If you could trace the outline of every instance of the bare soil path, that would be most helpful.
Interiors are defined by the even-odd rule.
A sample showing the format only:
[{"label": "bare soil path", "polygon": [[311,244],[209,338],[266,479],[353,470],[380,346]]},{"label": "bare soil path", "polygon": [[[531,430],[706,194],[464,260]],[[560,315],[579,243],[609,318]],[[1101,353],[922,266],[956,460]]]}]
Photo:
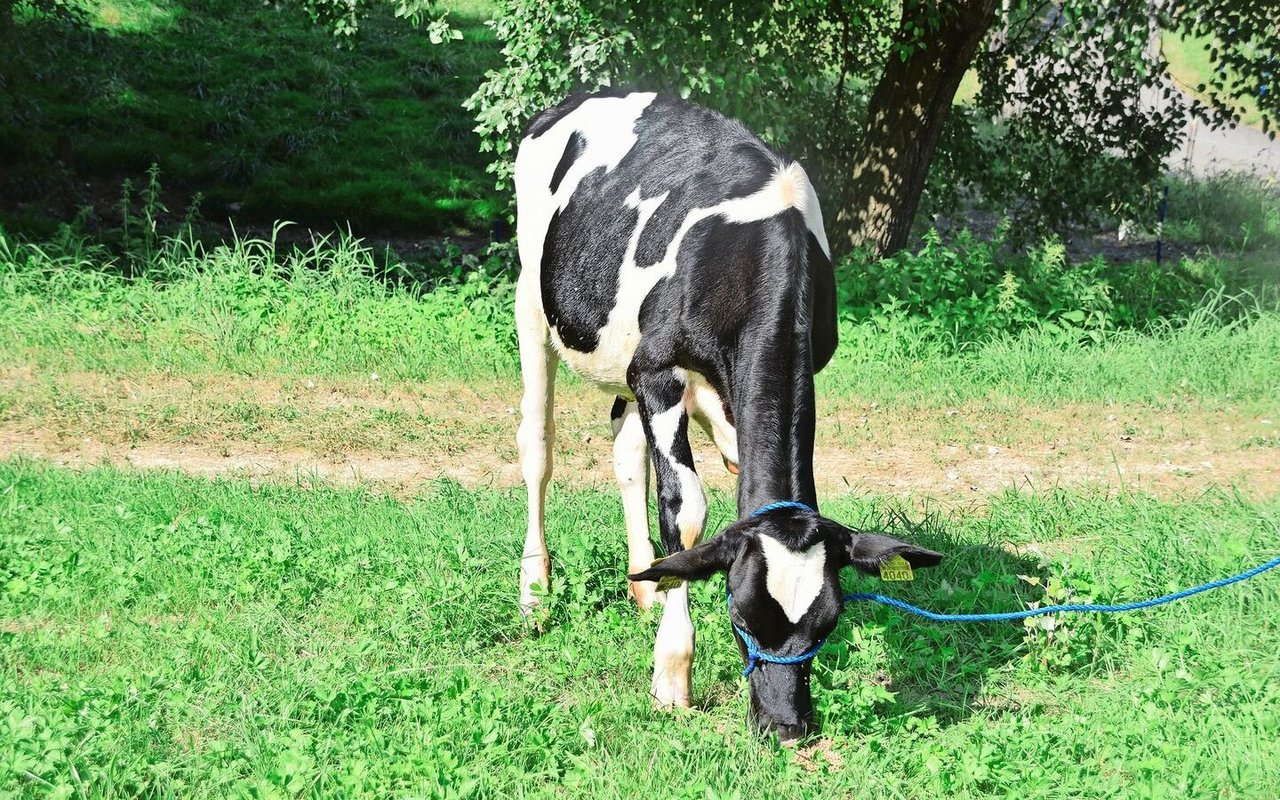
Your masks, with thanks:
[{"label": "bare soil path", "polygon": [[[197,377],[154,375],[126,377],[96,373],[38,374],[27,368],[0,369],[0,458],[25,456],[76,467],[109,464],[271,480],[366,483],[397,494],[413,494],[435,478],[447,477],[469,486],[512,487],[520,482],[514,438],[519,387],[515,382],[390,383],[372,378],[335,380],[252,379],[222,374]],[[1008,488],[1044,490],[1058,486],[1126,487],[1166,494],[1197,492],[1212,486],[1233,486],[1254,497],[1280,495],[1280,407],[1158,410],[1136,405],[1079,405],[1045,408],[1005,398],[951,408],[885,407],[846,397],[821,397],[815,460],[820,492],[829,495],[852,492],[971,501]],[[566,485],[612,486],[611,443],[607,414],[612,399],[592,388],[561,381],[557,402],[556,481]],[[709,485],[731,490],[734,481],[700,430],[693,441],[698,468]]]}]

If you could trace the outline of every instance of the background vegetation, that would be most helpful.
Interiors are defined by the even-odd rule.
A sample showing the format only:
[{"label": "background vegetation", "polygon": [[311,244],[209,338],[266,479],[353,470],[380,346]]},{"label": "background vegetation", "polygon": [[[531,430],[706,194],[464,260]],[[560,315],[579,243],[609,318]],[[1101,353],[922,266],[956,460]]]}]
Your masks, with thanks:
[{"label": "background vegetation", "polygon": [[[499,59],[492,31],[482,23],[489,9],[484,3],[457,3],[453,17],[464,40],[445,48],[381,7],[365,21],[362,48],[335,47],[332,34],[292,6],[239,0],[106,0],[84,4],[88,22],[43,32],[51,39],[46,63],[34,73],[30,63],[12,63],[3,83],[13,113],[0,115],[0,184],[12,197],[0,203],[0,223],[47,233],[50,219],[68,218],[82,208],[107,222],[118,218],[118,187],[125,178],[138,179],[154,162],[165,175],[166,203],[183,212],[198,194],[203,218],[265,224],[284,218],[326,229],[350,225],[366,233],[439,235],[486,231],[499,208],[461,100]],[[43,27],[38,19],[22,26],[23,38]]]}]

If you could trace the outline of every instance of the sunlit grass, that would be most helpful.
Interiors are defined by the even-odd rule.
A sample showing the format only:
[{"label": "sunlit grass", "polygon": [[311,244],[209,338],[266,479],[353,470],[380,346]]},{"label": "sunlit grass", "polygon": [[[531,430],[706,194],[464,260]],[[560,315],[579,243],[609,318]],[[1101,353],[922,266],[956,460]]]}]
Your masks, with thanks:
[{"label": "sunlit grass", "polygon": [[[518,379],[511,286],[497,259],[426,291],[380,281],[372,253],[349,239],[320,242],[311,248],[291,252],[268,241],[246,240],[208,250],[179,240],[160,246],[138,281],[101,265],[111,258],[101,250],[74,245],[68,250],[22,245],[0,238],[0,363],[35,366],[42,370],[147,371],[188,374],[228,371],[244,375],[345,375],[374,372],[415,381],[433,376]],[[1098,342],[1082,343],[1079,333],[1045,326],[971,343],[953,343],[918,317],[892,316],[842,324],[838,354],[818,380],[820,391],[902,403],[943,405],[996,394],[1039,402],[1104,401],[1159,403],[1248,401],[1280,397],[1280,312],[1254,297],[1217,294],[1186,317],[1165,320],[1144,330],[1109,331]]]},{"label": "sunlit grass", "polygon": [[143,34],[168,29],[182,13],[182,7],[174,0],[82,0],[79,4],[88,14],[92,24],[109,32],[125,34]]},{"label": "sunlit grass", "polygon": [[[1044,627],[932,625],[879,606],[853,607],[817,662],[814,690],[823,725],[822,747],[789,752],[755,739],[746,726],[747,694],[725,616],[721,580],[697,586],[692,600],[699,647],[692,713],[653,712],[646,694],[656,617],[637,614],[625,594],[622,518],[614,492],[553,491],[547,519],[555,562],[549,627],[540,638],[526,631],[516,608],[515,574],[524,517],[522,492],[470,491],[441,482],[406,504],[355,490],[205,481],[176,475],[103,470],[75,473],[12,461],[0,469],[0,785],[20,797],[174,795],[193,797],[312,795],[550,796],[581,791],[596,797],[810,796],[1265,797],[1280,793],[1276,707],[1280,702],[1280,583],[1270,576],[1156,611],[1122,617],[1063,617],[1050,638]],[[891,588],[851,577],[849,587],[878,588],[942,611],[1004,610],[1052,595],[1109,602],[1144,597],[1232,573],[1276,555],[1280,507],[1216,493],[1185,502],[1159,502],[1139,495],[1058,493],[996,496],[986,511],[919,517],[883,498],[828,499],[825,512],[853,524],[892,523],[893,532],[947,553],[943,567]],[[731,497],[712,496],[711,526],[718,529],[732,514]]]},{"label": "sunlit grass", "polygon": [[[1168,70],[1172,78],[1187,92],[1208,103],[1208,97],[1197,90],[1198,86],[1208,84],[1216,69],[1210,58],[1210,41],[1203,37],[1183,37],[1166,31],[1161,38],[1162,51],[1169,63]],[[1256,98],[1246,95],[1234,100],[1240,113],[1240,119],[1245,125],[1261,128],[1262,114]]]}]

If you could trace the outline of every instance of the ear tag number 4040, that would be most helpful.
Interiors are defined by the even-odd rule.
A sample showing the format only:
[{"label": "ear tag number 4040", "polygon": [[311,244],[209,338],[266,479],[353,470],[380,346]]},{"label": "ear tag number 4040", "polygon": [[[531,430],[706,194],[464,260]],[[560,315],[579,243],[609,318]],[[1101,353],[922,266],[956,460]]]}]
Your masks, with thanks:
[{"label": "ear tag number 4040", "polygon": [[909,582],[915,580],[910,563],[902,555],[895,555],[882,562],[879,567],[880,577],[883,581],[898,582]]}]

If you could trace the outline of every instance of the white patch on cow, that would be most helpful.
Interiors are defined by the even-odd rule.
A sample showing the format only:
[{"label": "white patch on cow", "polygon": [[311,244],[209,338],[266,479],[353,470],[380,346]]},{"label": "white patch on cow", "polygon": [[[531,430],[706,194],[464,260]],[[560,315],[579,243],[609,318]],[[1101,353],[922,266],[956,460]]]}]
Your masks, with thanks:
[{"label": "white patch on cow", "polygon": [[555,431],[552,409],[554,400],[554,381],[558,358],[550,345],[546,320],[536,302],[530,299],[530,285],[523,281],[517,286],[516,317],[524,392],[521,403],[521,418],[517,438],[522,474],[528,491],[528,522],[523,553],[520,564],[520,607],[525,614],[531,613],[538,603],[536,587],[549,588],[550,561],[546,546],[544,509],[547,488],[552,472],[552,453]]},{"label": "white patch on cow", "polygon": [[641,200],[638,189],[627,197],[627,203],[640,209],[638,223],[631,236],[623,262],[619,270],[619,290],[605,326],[598,332],[599,344],[592,353],[580,353],[565,346],[553,328],[552,337],[566,364],[578,374],[609,392],[629,397],[630,391],[626,385],[626,372],[640,339],[639,310],[655,284],[676,272],[678,254],[684,238],[695,225],[717,214],[734,223],[748,223],[768,219],[798,205],[808,195],[808,181],[798,163],[779,169],[765,186],[750,196],[728,199],[708,208],[694,209],[688,214],[658,262],[642,268],[635,264],[635,252],[643,229],[667,194]]},{"label": "white patch on cow", "polygon": [[[618,98],[593,98],[584,102],[536,138],[526,138],[520,143],[516,158],[514,178],[519,214],[517,220],[518,244],[523,273],[531,272],[537,277],[547,230],[556,211],[564,207],[584,176],[599,167],[614,170],[636,143],[635,125],[639,118],[656,97],[655,93],[636,93]],[[571,136],[577,131],[585,141],[585,149],[563,177],[554,194],[550,191],[551,179]]]},{"label": "white patch on cow", "polygon": [[691,413],[706,429],[725,461],[736,468],[739,463],[736,429],[728,420],[725,414],[722,399],[701,373],[687,371],[686,405]]},{"label": "white patch on cow", "polygon": [[624,202],[638,210],[638,221],[630,237],[619,272],[619,289],[605,326],[598,332],[598,344],[591,353],[581,353],[565,346],[556,330],[552,329],[553,340],[568,366],[581,376],[611,393],[630,398],[631,392],[626,382],[626,372],[640,340],[639,317],[641,305],[656,283],[674,271],[656,266],[641,269],[636,265],[635,256],[643,229],[653,214],[667,197],[668,193],[641,200],[638,187]]},{"label": "white patch on cow", "polygon": [[688,607],[688,583],[666,592],[665,606],[655,641],[654,654],[654,670],[651,687],[651,695],[658,708],[689,707],[691,703],[691,671],[695,645],[695,632]]},{"label": "white patch on cow", "polygon": [[759,537],[766,563],[766,589],[780,606],[786,616],[793,624],[798,623],[823,588],[826,559],[825,545],[821,540],[805,551],[795,552],[766,534]]},{"label": "white patch on cow", "polygon": [[[678,435],[680,422],[687,414],[685,404],[681,403],[665,411],[652,415],[650,425],[654,445],[676,473],[679,479],[681,504],[677,514],[676,522],[685,548],[692,548],[701,537],[706,518],[707,506],[701,482],[696,472],[686,465],[679,463],[673,455],[674,446]],[[672,370],[682,382],[686,381],[684,369]]]},{"label": "white patch on cow", "polygon": [[815,190],[800,165],[794,164],[803,179],[804,191],[800,195],[800,203],[797,207],[801,210],[807,228],[815,237],[825,255],[830,259],[831,253],[827,237],[825,233],[824,223],[819,201]]},{"label": "white patch on cow", "polygon": [[[554,344],[572,371],[610,393],[631,397],[625,375],[640,339],[639,308],[657,283],[675,272],[677,255],[685,236],[698,223],[717,214],[736,224],[765,220],[794,207],[801,211],[807,226],[829,257],[829,249],[815,192],[801,165],[781,163],[767,184],[750,196],[726,200],[711,207],[691,210],[658,263],[640,269],[635,263],[635,253],[642,231],[666,195],[643,199],[638,186],[623,202],[639,211],[638,223],[631,236],[623,263],[619,267],[619,288],[611,313],[598,335],[600,343],[592,353],[580,353],[566,346],[554,328],[551,332]],[[636,123],[655,98],[654,93],[637,93],[618,98],[593,98],[586,101],[537,137],[522,140],[516,157],[515,184],[518,205],[517,234],[522,269],[521,282],[528,285],[525,295],[541,304],[540,268],[547,230],[556,211],[564,208],[584,177],[595,169],[614,170],[637,143]],[[562,178],[555,193],[550,192],[551,177],[575,131],[584,138],[584,149]]]},{"label": "white patch on cow", "polygon": [[[627,404],[621,417],[613,421],[614,443],[614,468],[623,507],[628,549],[628,573],[633,574],[645,570],[654,559],[654,548],[650,540],[647,507],[649,464],[649,451],[637,403],[633,401]],[[630,591],[642,609],[651,607],[655,601],[654,583],[650,582],[630,583]]]}]

